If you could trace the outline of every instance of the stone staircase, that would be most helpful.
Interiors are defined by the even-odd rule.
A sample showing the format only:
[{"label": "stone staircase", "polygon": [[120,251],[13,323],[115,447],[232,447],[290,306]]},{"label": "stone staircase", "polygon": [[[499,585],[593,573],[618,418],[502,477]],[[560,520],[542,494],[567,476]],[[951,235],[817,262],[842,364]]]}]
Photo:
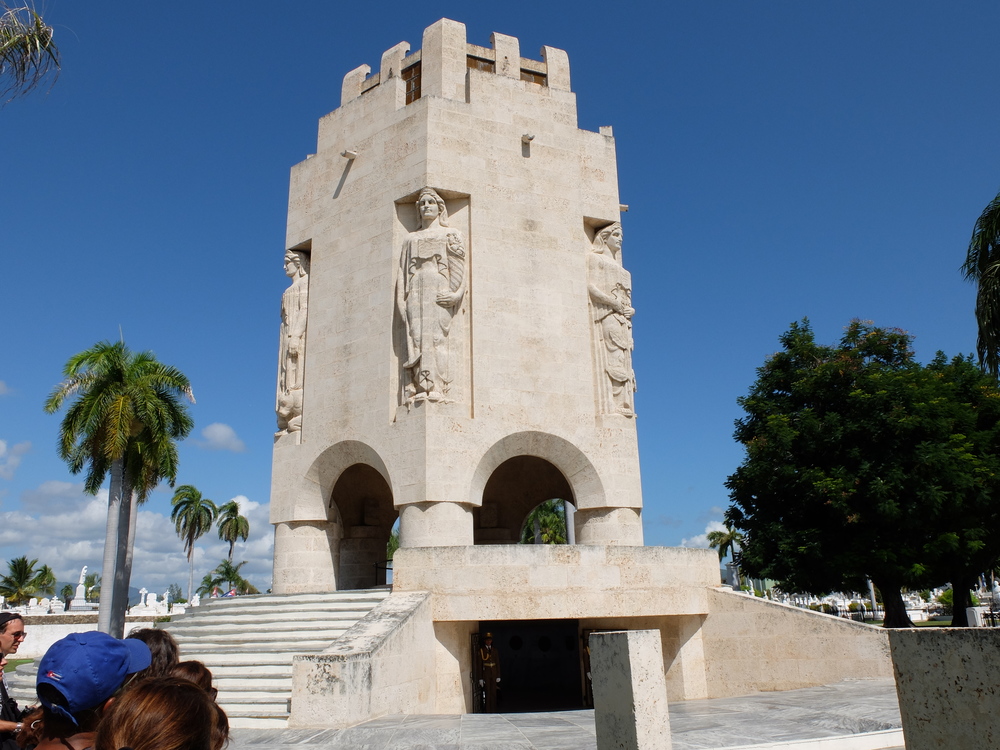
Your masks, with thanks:
[{"label": "stone staircase", "polygon": [[[217,700],[226,712],[233,727],[279,728],[287,725],[289,702],[291,695],[293,654],[319,653],[390,594],[389,587],[322,594],[273,595],[246,596],[230,599],[210,599],[164,625],[180,644],[182,660],[201,660],[212,671],[215,685],[219,692]],[[11,680],[12,695],[23,705],[34,702],[35,664],[18,666],[16,679]]]}]

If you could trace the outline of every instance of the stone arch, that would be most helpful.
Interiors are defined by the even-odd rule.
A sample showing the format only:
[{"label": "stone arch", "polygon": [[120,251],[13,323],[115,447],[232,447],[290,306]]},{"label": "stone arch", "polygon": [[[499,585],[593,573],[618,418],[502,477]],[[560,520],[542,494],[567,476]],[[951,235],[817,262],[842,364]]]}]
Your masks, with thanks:
[{"label": "stone arch", "polygon": [[318,489],[329,534],[332,538],[330,550],[336,572],[337,590],[366,588],[385,582],[374,565],[385,562],[386,544],[393,525],[398,515],[394,507],[392,485],[387,468],[375,449],[359,441],[342,441],[324,450],[311,465],[307,477]]},{"label": "stone arch", "polygon": [[602,483],[589,459],[573,443],[554,435],[538,432],[522,432],[507,436],[490,448],[480,462],[474,474],[470,504],[474,506],[474,537],[477,544],[515,543],[522,523],[529,512],[540,503],[553,498],[564,499],[576,507],[604,507],[605,499]]}]

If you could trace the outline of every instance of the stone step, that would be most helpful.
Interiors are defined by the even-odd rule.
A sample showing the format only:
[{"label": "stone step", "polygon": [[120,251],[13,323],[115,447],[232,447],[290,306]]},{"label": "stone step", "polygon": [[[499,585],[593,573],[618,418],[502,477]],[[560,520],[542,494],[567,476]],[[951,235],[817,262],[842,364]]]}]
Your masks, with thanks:
[{"label": "stone step", "polygon": [[356,618],[359,613],[364,614],[371,608],[365,603],[350,602],[349,605],[319,609],[317,608],[297,610],[284,615],[268,612],[268,614],[249,612],[238,613],[214,612],[201,615],[189,626],[189,613],[171,618],[169,628],[173,631],[183,632],[185,628],[211,624],[218,626],[243,627],[254,626],[259,628],[266,625],[286,623],[293,623],[295,627],[314,622],[333,621]]},{"label": "stone step", "polygon": [[287,727],[288,707],[292,684],[292,660],[295,654],[317,653],[326,649],[351,626],[391,594],[388,588],[379,589],[315,595],[274,596],[270,595],[211,600],[173,619],[165,627],[178,640],[182,659],[199,659],[212,671],[219,704],[226,710],[233,728]]}]

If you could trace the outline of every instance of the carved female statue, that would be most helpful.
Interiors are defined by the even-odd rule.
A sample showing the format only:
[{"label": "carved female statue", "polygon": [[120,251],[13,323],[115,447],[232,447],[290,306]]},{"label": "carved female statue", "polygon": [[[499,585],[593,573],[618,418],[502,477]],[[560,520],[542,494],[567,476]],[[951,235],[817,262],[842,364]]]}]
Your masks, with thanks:
[{"label": "carved female statue", "polygon": [[404,325],[406,349],[403,367],[406,372],[403,394],[406,401],[447,401],[452,377],[449,367],[449,334],[453,317],[460,307],[466,288],[466,251],[461,233],[449,227],[445,201],[432,188],[424,188],[419,195],[416,205],[421,224],[421,228],[410,233],[404,242],[400,257],[400,270],[396,285],[396,304]]},{"label": "carved female statue", "polygon": [[305,336],[307,319],[309,256],[304,251],[290,250],[284,256],[284,273],[293,280],[282,296],[278,383],[276,405],[279,432],[295,432],[301,429],[302,407],[303,370],[305,352]]},{"label": "carved female statue", "polygon": [[632,366],[632,354],[633,344],[631,319],[635,313],[631,305],[631,275],[621,266],[622,226],[616,222],[596,232],[592,250],[588,257],[588,285],[595,327],[595,349],[598,353],[599,381],[599,403],[601,412],[615,412],[628,416],[634,416],[635,375]]}]

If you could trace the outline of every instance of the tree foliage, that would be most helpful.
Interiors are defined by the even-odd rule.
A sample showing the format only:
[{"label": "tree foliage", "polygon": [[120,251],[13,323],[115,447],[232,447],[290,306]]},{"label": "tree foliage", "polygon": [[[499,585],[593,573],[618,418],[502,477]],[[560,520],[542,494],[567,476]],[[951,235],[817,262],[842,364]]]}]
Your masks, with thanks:
[{"label": "tree foliage", "polygon": [[199,490],[191,485],[183,485],[177,488],[171,501],[172,508],[171,519],[175,524],[176,533],[184,540],[184,548],[189,564],[189,574],[188,595],[192,595],[194,587],[194,542],[210,530],[219,512],[218,508],[212,500],[205,498]]},{"label": "tree foliage", "polygon": [[53,41],[53,30],[31,6],[11,6],[0,0],[0,97],[5,97],[9,101],[32,90],[49,78],[55,79],[59,69],[59,52]]},{"label": "tree foliage", "polygon": [[0,595],[4,596],[11,605],[19,606],[28,602],[31,598],[36,597],[40,594],[54,594],[55,576],[51,569],[46,564],[36,570],[37,559],[28,560],[27,556],[21,556],[7,562],[8,570],[6,575],[0,576]]},{"label": "tree foliage", "polygon": [[250,528],[248,519],[240,513],[240,507],[236,501],[232,500],[219,507],[217,525],[219,538],[229,544],[228,560],[232,562],[235,544],[237,540],[247,541],[249,534]]},{"label": "tree foliage", "polygon": [[519,541],[523,544],[567,544],[565,508],[564,502],[559,499],[550,499],[539,504],[527,515],[522,525]]},{"label": "tree foliage", "polygon": [[975,313],[978,328],[977,349],[978,358],[982,368],[995,376],[1000,375],[1000,193],[985,208],[975,223],[962,270],[966,279],[977,284],[977,293]]},{"label": "tree foliage", "polygon": [[1000,395],[994,378],[981,372],[968,357],[948,360],[940,353],[925,367],[915,361],[908,334],[858,321],[851,322],[838,346],[818,346],[807,320],[782,335],[782,348],[762,366],[748,396],[738,400],[747,415],[738,421],[735,437],[746,449],[745,461],[727,481],[732,502],[726,521],[746,535],[736,559],[749,575],[774,579],[782,589],[819,593],[838,590],[863,590],[869,577],[884,595],[887,627],[910,626],[900,594],[901,587],[920,589],[950,581],[956,590],[956,625],[964,624],[964,600],[979,573],[1000,561],[1000,510],[992,500],[1000,495]]}]

